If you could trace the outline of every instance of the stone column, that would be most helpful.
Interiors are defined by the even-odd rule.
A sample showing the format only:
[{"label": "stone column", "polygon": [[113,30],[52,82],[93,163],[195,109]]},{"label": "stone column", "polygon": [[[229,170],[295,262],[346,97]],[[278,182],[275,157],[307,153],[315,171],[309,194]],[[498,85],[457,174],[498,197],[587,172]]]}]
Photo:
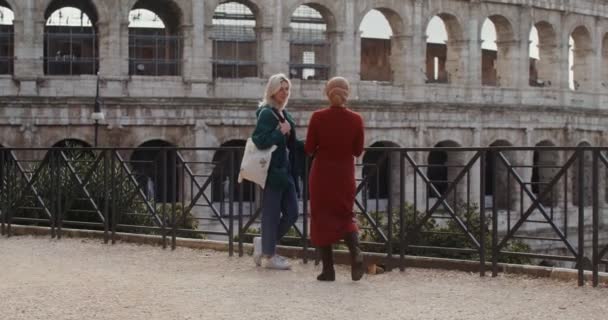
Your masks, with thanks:
[{"label": "stone column", "polygon": [[426,50],[427,44],[426,27],[423,23],[425,13],[423,7],[426,2],[421,0],[415,0],[413,10],[412,22],[410,22],[409,29],[412,30],[412,34],[406,35],[404,36],[409,37],[409,42],[404,49],[404,53],[406,64],[404,70],[405,70],[404,83],[412,85],[420,85],[425,83],[426,77]]},{"label": "stone column", "polygon": [[[206,8],[203,1],[192,1],[192,25],[183,30],[188,33],[190,40],[188,52],[184,51],[183,58],[188,61],[183,65],[188,68],[187,75],[188,79],[193,82],[206,82],[211,81],[212,75],[212,67],[209,54],[212,49],[212,45],[211,41],[208,37]],[[186,33],[183,38],[186,39]]]},{"label": "stone column", "polygon": [[193,77],[193,72],[198,71],[194,68],[196,68],[196,62],[194,59],[194,39],[196,36],[193,31],[194,30],[193,25],[181,25],[179,34],[181,37],[180,43],[181,49],[181,74],[182,78],[186,81],[190,81]]},{"label": "stone column", "polygon": [[517,87],[524,88],[528,86],[529,81],[529,65],[526,63],[527,59],[525,44],[518,40],[510,40],[508,41],[497,41],[497,86],[508,88]]},{"label": "stone column", "polygon": [[111,21],[98,22],[97,27],[99,46],[99,75],[105,78],[119,77],[124,72],[121,72],[121,65],[125,57],[121,55],[120,46],[121,35],[120,34],[120,23],[114,23]]},{"label": "stone column", "polygon": [[[480,166],[481,157],[472,166],[470,170],[470,192],[469,196],[472,203],[476,203],[480,205],[480,196],[485,195],[485,191],[480,190],[481,179],[481,175],[486,173],[480,173],[481,165]],[[472,129],[473,137],[473,147],[481,147],[481,127],[476,127]],[[458,197],[466,202],[466,190],[467,186],[466,182],[466,175],[458,186],[459,192],[462,196]],[[463,165],[464,165],[471,160],[475,153],[473,152],[466,152]]]},{"label": "stone column", "polygon": [[[481,61],[481,41],[479,32],[482,21],[478,21],[481,16],[481,12],[480,3],[474,2],[470,4],[468,17],[466,17],[467,21],[463,23],[463,38],[466,42],[462,43],[460,62],[462,63],[461,72],[463,77],[468,87],[480,87],[482,82]],[[450,54],[448,48],[448,59]]]},{"label": "stone column", "polygon": [[279,66],[273,62],[273,38],[274,34],[272,26],[261,26],[255,28],[256,35],[257,39],[258,53],[258,73],[262,78],[267,79],[273,74],[280,72],[287,72],[284,67],[284,70],[280,70]]},{"label": "stone column", "polygon": [[407,47],[411,44],[412,40],[412,36],[404,35],[398,35],[391,38],[391,53],[390,62],[393,75],[392,77],[394,85],[405,85],[407,82],[407,73],[411,71],[408,70],[407,57]]},{"label": "stone column", "polygon": [[360,79],[360,38],[356,36],[359,32],[354,21],[356,14],[355,1],[343,1],[345,16],[345,24],[340,26],[333,26],[336,30],[336,34],[332,35],[331,40],[332,45],[338,46],[332,52],[333,55],[332,60],[332,69],[334,72],[330,73],[330,77],[333,75],[339,75],[349,79]]}]

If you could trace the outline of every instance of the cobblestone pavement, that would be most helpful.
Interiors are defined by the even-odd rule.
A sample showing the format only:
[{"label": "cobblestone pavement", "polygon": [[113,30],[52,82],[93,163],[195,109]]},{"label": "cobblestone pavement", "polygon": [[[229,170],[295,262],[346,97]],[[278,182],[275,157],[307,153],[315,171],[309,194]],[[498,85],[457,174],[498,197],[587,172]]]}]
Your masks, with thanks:
[{"label": "cobblestone pavement", "polygon": [[58,241],[40,237],[0,238],[0,319],[130,319],[362,319],[606,319],[608,315],[608,288],[578,288],[574,282],[562,282],[546,279],[533,279],[520,276],[480,277],[476,274],[438,270],[408,269],[404,272],[395,271],[380,275],[366,277],[360,282],[350,282],[348,267],[339,267],[337,282],[323,283],[314,280],[321,267],[294,261],[293,271],[273,271],[255,267],[250,257],[228,257],[227,253],[179,248],[175,251],[165,250],[158,247],[128,244],[106,245],[94,239],[63,239]]}]

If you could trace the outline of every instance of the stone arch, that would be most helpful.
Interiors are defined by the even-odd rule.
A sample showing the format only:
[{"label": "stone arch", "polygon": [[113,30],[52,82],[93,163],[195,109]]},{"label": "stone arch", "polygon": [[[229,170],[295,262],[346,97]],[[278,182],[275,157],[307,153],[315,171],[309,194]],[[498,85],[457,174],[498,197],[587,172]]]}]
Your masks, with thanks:
[{"label": "stone arch", "polygon": [[[593,158],[592,151],[586,150],[588,151],[584,151],[582,160],[584,169],[583,170],[583,206],[590,206],[592,203],[592,168]],[[578,167],[580,163],[581,159],[577,158],[572,165],[570,172],[571,172],[572,200],[573,205],[578,206],[580,205],[579,196],[579,180]],[[592,145],[586,141],[578,143],[577,147],[591,147]]]},{"label": "stone arch", "polygon": [[[284,17],[292,17],[297,9],[303,5],[308,6],[314,9],[320,13],[324,20],[327,25],[327,31],[332,32],[337,30],[339,25],[338,19],[335,12],[339,12],[335,7],[334,9],[335,2],[330,2],[328,3],[319,1],[300,0],[290,6],[286,6],[285,11]],[[284,18],[283,24],[284,28],[290,28],[290,20]]]},{"label": "stone arch", "polygon": [[[362,159],[363,164],[362,173],[363,179],[366,179],[366,185],[364,189],[364,197],[367,199],[389,199],[389,190],[395,193],[395,186],[398,182],[399,158],[397,153],[384,150],[371,150],[367,149]],[[380,140],[371,144],[368,148],[375,148],[400,147],[396,142]]]},{"label": "stone arch", "polygon": [[[99,43],[97,25],[99,18],[99,12],[95,3],[90,0],[81,1],[77,0],[53,0],[44,8],[44,18],[45,22],[43,52],[44,58],[43,69],[45,74],[54,75],[67,75],[96,74],[99,67]],[[79,23],[70,22],[70,18],[75,19],[80,19]]]},{"label": "stone arch", "polygon": [[[230,181],[232,181],[233,193],[235,202],[239,201],[241,188],[237,180],[244,150],[237,151],[217,150],[213,156],[213,176],[211,192],[211,198],[213,202],[221,202],[222,204],[229,199]],[[253,202],[256,198],[256,191],[255,184],[245,180],[242,188],[243,192],[242,197],[243,201],[248,202]],[[233,139],[222,143],[220,147],[244,147],[246,143],[246,139]],[[234,167],[230,169],[230,155],[234,155]]]},{"label": "stone arch", "polygon": [[[485,50],[482,48],[481,58],[482,70],[482,85],[507,87],[513,85],[512,69],[514,69],[512,65],[513,61],[513,55],[517,52],[516,48],[517,44],[513,30],[512,24],[509,19],[504,16],[495,14],[485,18],[493,23],[496,35],[496,50]],[[481,27],[478,34],[481,40]]]},{"label": "stone arch", "polygon": [[[165,198],[162,191],[167,191],[166,198],[167,202],[178,201],[181,197],[183,190],[182,183],[177,169],[178,161],[171,163],[170,159],[176,151],[170,150],[166,152],[166,161],[163,157],[162,148],[173,147],[177,146],[164,140],[156,139],[154,140],[148,140],[137,147],[131,155],[129,161],[134,175],[143,190],[148,200],[157,202],[158,203],[162,202]],[[172,198],[173,190],[175,190],[176,199]],[[173,178],[175,178],[176,184],[172,185]],[[166,170],[166,180],[164,178]]]},{"label": "stone arch", "polygon": [[[427,198],[436,198],[444,195],[452,181],[463,168],[459,167],[464,165],[464,152],[457,151],[433,150],[428,153],[427,160],[427,176],[431,183],[427,187]],[[434,145],[434,148],[443,148],[462,147],[459,143],[452,140],[443,140]],[[448,199],[453,205],[461,196],[461,189],[459,185],[458,187],[454,189],[452,196],[448,195]],[[435,193],[431,185],[438,191],[438,194]]]},{"label": "stone arch", "polygon": [[211,36],[213,43],[213,78],[234,78],[259,77],[258,59],[261,55],[259,51],[263,47],[260,43],[261,39],[260,30],[259,26],[263,24],[257,19],[260,17],[259,9],[255,3],[246,0],[238,1],[225,1],[217,5],[213,10],[212,22],[213,26]]},{"label": "stone arch", "polygon": [[336,33],[332,32],[336,27],[335,15],[325,6],[317,3],[305,3],[295,8],[295,9],[289,17],[289,40],[290,44],[289,57],[289,74],[290,78],[306,80],[327,80],[333,72],[335,58],[335,44],[337,41]]},{"label": "stone arch", "polygon": [[[557,167],[559,159],[559,155],[558,151],[552,150],[538,150],[533,152],[533,165],[531,179],[531,187],[532,191],[536,196],[540,196],[547,188],[546,184],[548,184],[558,171]],[[555,206],[558,204],[559,192],[559,184],[556,184],[550,193],[545,197],[540,199],[541,204],[545,206]],[[544,140],[536,144],[536,147],[553,147],[556,145],[550,140]]]},{"label": "stone arch", "polygon": [[445,27],[448,39],[446,44],[432,44],[427,41],[426,50],[426,68],[427,82],[436,83],[462,83],[466,77],[463,57],[468,47],[463,43],[464,35],[462,25],[458,17],[450,13],[440,12],[430,17],[426,22],[425,29],[428,34],[429,26],[432,18],[436,17],[440,19]]},{"label": "stone arch", "polygon": [[[172,0],[138,0],[128,9],[129,19],[129,75],[159,76],[177,76],[182,74],[183,54],[183,43],[181,27],[184,23],[184,12],[177,2]],[[130,26],[142,12],[147,14],[152,13],[154,17],[153,20],[160,19],[162,26],[153,27]],[[133,16],[135,12],[139,13]]]},{"label": "stone arch", "polygon": [[530,31],[530,38],[532,37],[532,33],[535,28],[538,36],[538,59],[530,58],[530,69],[529,82],[530,86],[543,87],[550,87],[557,79],[557,71],[556,63],[558,66],[560,62],[558,56],[558,38],[555,30],[552,24],[542,19],[534,24]]},{"label": "stone arch", "polygon": [[593,65],[592,61],[593,57],[593,43],[591,35],[588,28],[582,25],[578,25],[569,35],[573,42],[572,55],[572,70],[571,87],[574,91],[585,90],[593,90],[593,85],[591,77]]},{"label": "stone arch", "polygon": [[127,15],[124,20],[128,22],[130,11],[137,9],[147,9],[157,14],[160,19],[164,22],[170,34],[176,34],[179,32],[179,28],[184,24],[186,17],[184,14],[185,11],[181,4],[181,1],[177,0],[129,0],[127,6],[128,10],[126,10]]},{"label": "stone arch", "polygon": [[401,15],[392,9],[383,7],[379,7],[368,10],[359,24],[359,30],[361,30],[361,25],[366,18],[375,10],[381,14],[387,22],[391,29],[391,35],[386,35],[389,39],[379,38],[369,38],[361,37],[361,63],[360,74],[361,80],[384,81],[393,81],[395,78],[395,71],[404,69],[403,61],[401,61],[401,56],[402,47],[400,38],[404,31],[404,23]]},{"label": "stone arch", "polygon": [[[509,174],[508,167],[499,159],[499,155],[497,153],[495,160],[488,154],[485,165],[485,185],[486,207],[491,207],[494,202],[498,209],[510,209],[516,197],[515,194],[517,189],[515,179]],[[516,156],[514,151],[499,151],[508,160],[511,165],[514,165],[516,160]],[[510,141],[499,139],[490,144],[490,147],[508,147],[512,146]],[[492,184],[496,182],[496,187],[494,194],[492,191]]]}]

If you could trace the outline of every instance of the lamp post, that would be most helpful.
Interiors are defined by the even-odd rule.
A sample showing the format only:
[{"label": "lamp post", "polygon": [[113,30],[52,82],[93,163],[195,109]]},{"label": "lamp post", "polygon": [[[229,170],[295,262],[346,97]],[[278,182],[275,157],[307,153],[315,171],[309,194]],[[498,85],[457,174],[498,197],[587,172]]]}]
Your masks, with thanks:
[{"label": "lamp post", "polygon": [[98,147],[98,134],[99,122],[104,120],[105,119],[105,115],[104,114],[101,110],[101,101],[99,93],[99,87],[100,83],[99,74],[98,72],[97,74],[96,93],[93,113],[91,115],[91,119],[94,120],[94,147]]}]

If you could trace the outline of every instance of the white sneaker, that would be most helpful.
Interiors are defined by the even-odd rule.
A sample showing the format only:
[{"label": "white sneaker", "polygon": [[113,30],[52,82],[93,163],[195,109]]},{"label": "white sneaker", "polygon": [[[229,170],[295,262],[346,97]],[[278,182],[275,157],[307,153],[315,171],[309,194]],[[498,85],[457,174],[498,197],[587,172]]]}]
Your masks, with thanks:
[{"label": "white sneaker", "polygon": [[287,259],[281,259],[279,256],[275,255],[269,258],[265,257],[262,259],[264,267],[270,269],[283,270],[287,270],[291,269],[291,266]]},{"label": "white sneaker", "polygon": [[254,246],[253,253],[253,259],[256,265],[257,266],[261,266],[262,258],[262,241],[261,237],[254,237],[253,242],[253,248]]}]

